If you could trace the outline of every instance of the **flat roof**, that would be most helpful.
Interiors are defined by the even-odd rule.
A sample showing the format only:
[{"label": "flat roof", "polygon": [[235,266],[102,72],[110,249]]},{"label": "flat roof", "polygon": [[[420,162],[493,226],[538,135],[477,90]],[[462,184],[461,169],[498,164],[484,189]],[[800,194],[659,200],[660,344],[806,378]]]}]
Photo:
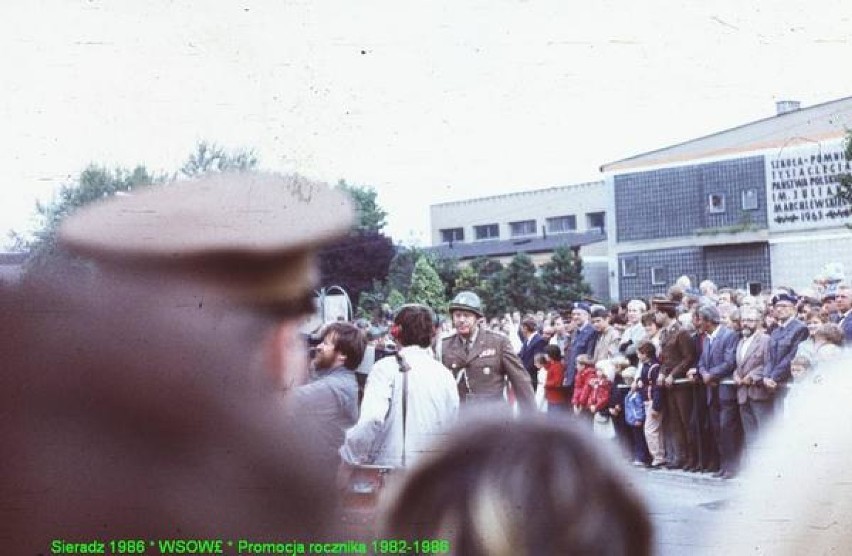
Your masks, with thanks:
[{"label": "flat roof", "polygon": [[738,153],[789,146],[846,136],[847,129],[852,129],[852,96],[835,100],[761,119],[694,139],[605,164],[600,167],[601,172],[611,172],[636,169],[644,167],[704,158],[730,156]]}]

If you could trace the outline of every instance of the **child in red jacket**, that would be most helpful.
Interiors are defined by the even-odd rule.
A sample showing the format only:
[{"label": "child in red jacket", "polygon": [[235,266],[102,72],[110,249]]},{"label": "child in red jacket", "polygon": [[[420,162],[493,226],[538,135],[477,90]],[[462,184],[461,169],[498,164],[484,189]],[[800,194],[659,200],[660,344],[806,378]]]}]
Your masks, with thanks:
[{"label": "child in red jacket", "polygon": [[581,414],[587,405],[588,392],[586,387],[589,381],[595,377],[595,367],[590,356],[584,354],[577,357],[576,362],[576,370],[574,390],[572,400],[572,404],[574,409],[574,413],[578,415]]},{"label": "child in red jacket", "polygon": [[564,367],[561,350],[557,345],[552,344],[547,346],[545,351],[546,357],[546,362],[544,368],[546,369],[545,392],[545,398],[548,404],[547,409],[548,413],[555,413],[567,411],[570,407],[570,402],[567,388],[563,386]]},{"label": "child in red jacket", "polygon": [[603,365],[604,361],[601,361],[596,367],[596,375],[588,381],[586,388],[589,392],[586,398],[586,402],[589,412],[593,415],[598,412],[603,412],[608,418],[608,409],[612,382],[607,374],[607,367]]}]

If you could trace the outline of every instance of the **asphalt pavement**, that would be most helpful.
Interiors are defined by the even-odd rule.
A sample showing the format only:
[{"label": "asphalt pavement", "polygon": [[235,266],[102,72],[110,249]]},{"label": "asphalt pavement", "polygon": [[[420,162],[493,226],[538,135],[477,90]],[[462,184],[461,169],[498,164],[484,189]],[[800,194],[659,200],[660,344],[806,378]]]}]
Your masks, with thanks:
[{"label": "asphalt pavement", "polygon": [[716,525],[743,487],[743,483],[739,479],[725,480],[713,478],[710,474],[690,473],[682,471],[652,470],[633,468],[628,474],[634,486],[644,497],[649,509],[654,529],[655,554],[661,556],[714,554]]}]

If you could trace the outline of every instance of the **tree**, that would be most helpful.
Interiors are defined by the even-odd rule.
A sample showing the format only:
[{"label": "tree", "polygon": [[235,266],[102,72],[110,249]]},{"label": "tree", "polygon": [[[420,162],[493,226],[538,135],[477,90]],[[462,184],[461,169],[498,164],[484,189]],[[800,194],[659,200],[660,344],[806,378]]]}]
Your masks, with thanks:
[{"label": "tree", "polygon": [[536,275],[536,268],[530,257],[524,253],[517,253],[504,271],[504,285],[507,304],[510,309],[524,312],[537,310],[541,308],[539,296],[541,289],[539,279]]},{"label": "tree", "polygon": [[498,317],[510,310],[506,294],[505,267],[500,261],[484,257],[479,257],[470,262],[469,271],[462,269],[464,276],[460,275],[461,280],[457,280],[455,293],[464,289],[472,289],[482,300],[484,307],[484,313],[487,318]]},{"label": "tree", "polygon": [[389,266],[387,277],[387,287],[389,290],[394,289],[400,292],[404,297],[408,297],[408,293],[411,283],[411,279],[415,264],[422,254],[420,250],[414,247],[400,247],[397,251]]},{"label": "tree", "polygon": [[62,220],[84,205],[120,193],[128,193],[140,188],[164,181],[164,176],[154,176],[143,166],[138,166],[132,170],[117,168],[112,170],[96,165],[89,165],[74,181],[61,185],[57,199],[50,203],[36,202],[36,214],[41,222],[41,228],[33,233],[31,238],[13,231],[11,235],[16,250],[29,251],[30,255],[27,262],[28,270],[40,267],[56,254],[56,233]]},{"label": "tree", "polygon": [[178,172],[186,177],[193,177],[203,174],[213,172],[238,171],[248,171],[256,169],[258,163],[258,159],[253,150],[238,149],[234,150],[229,150],[215,143],[210,143],[202,141],[197,144],[195,151],[191,153]]},{"label": "tree", "polygon": [[450,298],[454,294],[456,281],[459,275],[460,270],[457,258],[451,257],[446,257],[430,254],[430,261],[444,286],[444,292],[445,298]]},{"label": "tree", "polygon": [[[387,277],[390,264],[397,252],[390,238],[376,232],[361,230],[355,230],[339,240],[322,248],[318,255],[321,277],[321,285],[326,287],[336,285],[343,287],[355,306],[361,306],[360,295],[365,292],[380,304],[384,299],[383,292],[370,289]],[[367,306],[371,304],[365,300]]]},{"label": "tree", "polygon": [[360,186],[347,184],[346,181],[342,179],[338,181],[337,188],[349,194],[355,204],[357,215],[357,222],[356,227],[361,230],[370,231],[378,233],[385,227],[387,214],[378,204],[376,200],[377,196],[377,192],[371,186]]},{"label": "tree", "polygon": [[421,303],[427,305],[432,308],[437,312],[446,312],[447,308],[447,302],[445,294],[444,286],[435,270],[430,263],[429,258],[425,256],[420,256],[416,262],[412,273],[411,284],[409,291],[408,300],[413,303]]},{"label": "tree", "polygon": [[582,269],[582,259],[571,249],[561,245],[555,249],[550,261],[542,265],[540,281],[542,288],[542,300],[548,308],[566,308],[570,303],[583,297],[591,295],[591,287],[583,280]]},{"label": "tree", "polygon": [[481,290],[485,282],[477,273],[472,266],[468,265],[460,269],[454,283],[453,291],[451,297],[458,293],[460,291],[469,290],[474,291]]}]

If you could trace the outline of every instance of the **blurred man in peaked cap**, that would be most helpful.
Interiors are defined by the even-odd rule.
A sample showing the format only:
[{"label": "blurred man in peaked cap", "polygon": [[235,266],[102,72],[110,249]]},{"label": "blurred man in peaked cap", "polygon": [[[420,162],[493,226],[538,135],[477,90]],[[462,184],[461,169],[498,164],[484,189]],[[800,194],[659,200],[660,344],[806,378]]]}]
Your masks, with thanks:
[{"label": "blurred man in peaked cap", "polygon": [[224,174],[159,186],[80,209],[63,223],[59,236],[61,246],[89,261],[86,267],[63,265],[0,296],[0,352],[5,354],[0,376],[0,442],[13,457],[0,460],[0,499],[5,501],[0,537],[11,555],[54,552],[52,543],[118,539],[220,538],[322,539],[334,521],[333,485],[316,473],[316,454],[310,421],[294,420],[279,389],[299,382],[307,356],[297,336],[298,319],[312,309],[311,297],[316,278],[313,258],[316,247],[348,229],[353,217],[348,199],[327,187],[298,177],[263,174]]},{"label": "blurred man in peaked cap", "polygon": [[59,242],[70,252],[96,262],[102,279],[119,287],[145,285],[157,289],[157,294],[145,301],[168,312],[185,311],[215,315],[222,312],[248,312],[269,320],[259,346],[264,365],[286,388],[302,381],[302,376],[281,366],[296,366],[297,358],[286,356],[294,351],[296,319],[314,311],[313,298],[319,275],[314,259],[317,247],[343,234],[351,226],[353,213],[349,199],[339,192],[300,176],[253,173],[215,174],[150,189],[85,207],[64,222],[59,231]]}]

